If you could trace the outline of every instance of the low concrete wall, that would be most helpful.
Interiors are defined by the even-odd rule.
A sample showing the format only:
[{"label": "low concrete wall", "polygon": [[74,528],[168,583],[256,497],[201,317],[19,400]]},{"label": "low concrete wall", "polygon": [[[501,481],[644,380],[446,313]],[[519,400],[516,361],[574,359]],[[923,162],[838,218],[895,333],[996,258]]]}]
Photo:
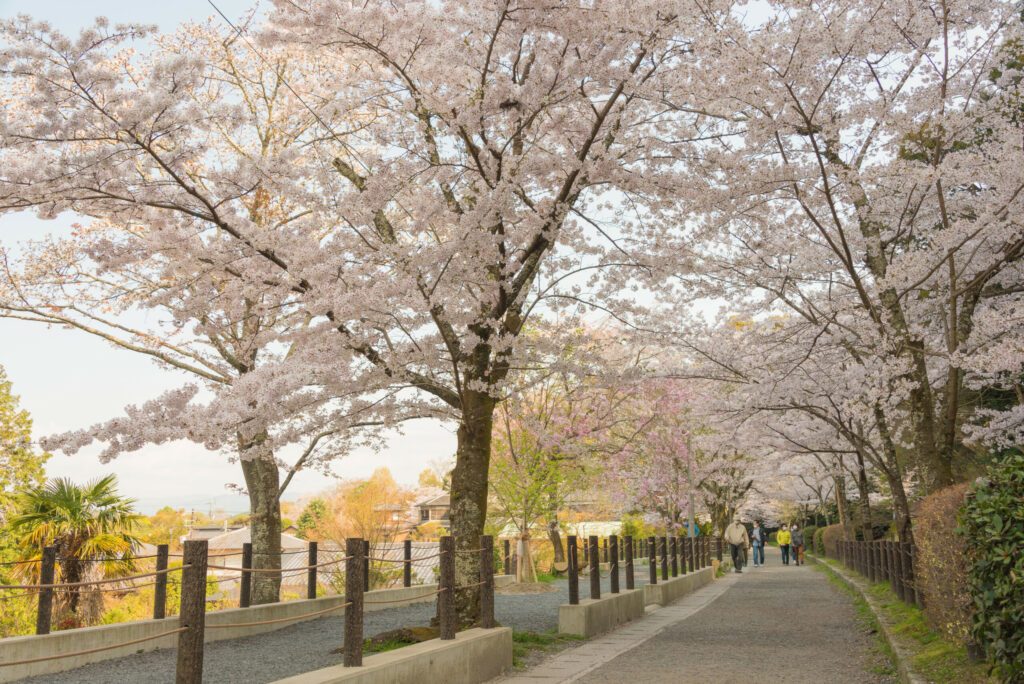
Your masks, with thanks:
[{"label": "low concrete wall", "polygon": [[[60,631],[48,635],[15,637],[0,639],[0,663],[45,657],[100,648],[156,635],[177,629],[180,625],[176,616],[161,620],[148,620]],[[209,642],[255,635],[276,630],[300,622],[327,616],[344,615],[344,609],[326,613],[319,613],[344,603],[343,595],[314,598],[211,612],[206,615],[205,641]],[[177,647],[177,634],[90,654],[14,666],[0,667],[0,684],[35,675],[67,671],[91,663],[118,658],[139,652]],[[375,590],[364,594],[364,610],[369,612],[434,601],[437,584]],[[496,587],[502,587],[514,583],[514,576],[495,576]],[[250,624],[269,620],[282,620],[268,624]]]},{"label": "low concrete wall", "polygon": [[572,634],[588,638],[611,630],[624,623],[643,617],[645,610],[645,596],[642,589],[635,589],[617,594],[607,594],[598,599],[581,599],[578,605],[564,604],[560,605],[558,627],[560,633]]},{"label": "low concrete wall", "polygon": [[513,642],[511,628],[475,629],[457,633],[455,640],[445,641],[435,639],[364,658],[363,667],[349,668],[338,665],[279,680],[273,684],[434,684],[480,684],[500,675],[512,667]]},{"label": "low concrete wall", "polygon": [[713,580],[714,575],[712,567],[707,567],[688,574],[667,580],[661,580],[655,585],[649,584],[644,586],[645,600],[646,605],[654,604],[664,606],[704,586]]}]

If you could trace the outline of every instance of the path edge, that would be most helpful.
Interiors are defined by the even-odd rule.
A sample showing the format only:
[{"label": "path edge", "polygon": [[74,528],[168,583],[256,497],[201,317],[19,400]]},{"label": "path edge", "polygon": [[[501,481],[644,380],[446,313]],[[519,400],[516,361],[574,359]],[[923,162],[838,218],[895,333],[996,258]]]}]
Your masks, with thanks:
[{"label": "path edge", "polygon": [[896,637],[892,625],[875,599],[865,589],[861,582],[842,569],[824,561],[817,557],[806,553],[806,558],[819,565],[854,591],[861,597],[871,610],[891,651],[902,684],[929,684],[927,680],[911,666],[912,655],[900,642]]}]

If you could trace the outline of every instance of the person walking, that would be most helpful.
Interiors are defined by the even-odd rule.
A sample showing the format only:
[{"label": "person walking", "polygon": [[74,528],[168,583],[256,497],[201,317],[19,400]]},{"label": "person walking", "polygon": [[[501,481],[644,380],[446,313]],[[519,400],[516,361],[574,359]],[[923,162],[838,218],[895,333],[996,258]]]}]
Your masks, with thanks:
[{"label": "person walking", "polygon": [[791,534],[786,524],[783,524],[776,534],[776,540],[779,546],[781,552],[783,565],[789,565]]},{"label": "person walking", "polygon": [[760,521],[755,521],[750,534],[753,558],[753,566],[758,567],[764,565],[764,545],[766,542],[766,537],[764,529],[760,525]]},{"label": "person walking", "polygon": [[741,522],[739,516],[735,516],[732,522],[726,529],[724,535],[724,541],[730,545],[731,556],[734,568],[734,572],[741,573],[746,551],[749,546],[749,538],[746,528]]},{"label": "person walking", "polygon": [[790,533],[791,540],[790,544],[791,548],[791,554],[796,565],[798,566],[803,564],[804,539],[804,535],[798,524],[794,523],[791,528]]}]

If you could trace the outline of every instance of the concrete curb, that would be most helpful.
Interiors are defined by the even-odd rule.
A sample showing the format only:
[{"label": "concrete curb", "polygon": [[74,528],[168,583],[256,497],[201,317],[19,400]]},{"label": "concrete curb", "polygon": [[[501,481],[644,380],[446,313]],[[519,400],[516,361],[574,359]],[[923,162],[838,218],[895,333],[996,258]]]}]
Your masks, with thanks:
[{"label": "concrete curb", "polygon": [[808,553],[805,556],[807,560],[823,567],[830,573],[856,592],[867,603],[880,627],[883,637],[892,651],[901,682],[905,684],[929,684],[928,680],[915,671],[912,666],[912,654],[905,648],[901,644],[895,635],[893,626],[886,616],[877,601],[865,590],[866,586],[864,582],[851,575],[843,569],[834,566]]}]

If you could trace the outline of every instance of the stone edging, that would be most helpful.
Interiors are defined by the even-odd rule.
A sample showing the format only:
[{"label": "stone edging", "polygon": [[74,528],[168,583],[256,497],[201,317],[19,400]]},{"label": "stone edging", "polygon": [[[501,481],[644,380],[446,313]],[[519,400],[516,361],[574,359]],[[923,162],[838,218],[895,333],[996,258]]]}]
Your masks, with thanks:
[{"label": "stone edging", "polygon": [[927,680],[913,669],[911,664],[912,655],[907,649],[903,647],[894,634],[892,625],[874,598],[869,593],[865,591],[861,581],[851,576],[843,569],[834,566],[810,554],[805,554],[808,560],[820,565],[856,592],[865,601],[875,617],[884,638],[892,651],[901,682],[905,684],[929,684]]}]

